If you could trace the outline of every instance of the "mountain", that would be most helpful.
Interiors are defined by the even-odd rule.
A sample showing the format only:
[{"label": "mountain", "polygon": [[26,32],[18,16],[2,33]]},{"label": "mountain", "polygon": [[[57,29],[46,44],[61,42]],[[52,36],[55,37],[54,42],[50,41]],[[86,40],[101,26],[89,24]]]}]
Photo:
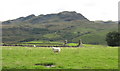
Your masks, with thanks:
[{"label": "mountain", "polygon": [[77,13],[74,11],[68,12],[70,11],[63,11],[65,12],[61,12],[57,14],[52,14],[42,15],[36,16],[33,14],[26,17],[22,17],[12,20],[10,20],[2,22],[2,24],[6,24],[19,23],[23,22],[27,23],[36,24],[41,23],[54,22],[63,21],[67,21],[80,20],[88,20],[88,19],[84,17],[84,16],[79,13]]},{"label": "mountain", "polygon": [[25,17],[21,17],[13,20],[10,20],[2,22],[2,30],[3,34],[2,35],[2,39],[4,43],[16,43],[20,42],[35,41],[39,40],[54,41],[63,41],[67,39],[69,43],[70,42],[78,42],[79,39],[82,39],[83,43],[92,44],[106,44],[105,38],[107,33],[111,31],[117,31],[118,27],[117,27],[118,25],[113,23],[109,24],[101,23],[93,21],[88,20],[88,19],[81,14],[74,11],[63,11],[63,12],[51,14],[44,15],[40,15],[36,16],[33,14]]}]

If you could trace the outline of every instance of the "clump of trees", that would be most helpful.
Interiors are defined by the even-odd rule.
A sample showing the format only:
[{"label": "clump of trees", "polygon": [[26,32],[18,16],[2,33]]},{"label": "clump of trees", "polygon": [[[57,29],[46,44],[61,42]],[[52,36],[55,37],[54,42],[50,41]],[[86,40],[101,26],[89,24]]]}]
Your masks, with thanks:
[{"label": "clump of trees", "polygon": [[106,36],[106,40],[108,45],[111,46],[120,46],[120,32],[112,31],[114,32],[109,32]]}]

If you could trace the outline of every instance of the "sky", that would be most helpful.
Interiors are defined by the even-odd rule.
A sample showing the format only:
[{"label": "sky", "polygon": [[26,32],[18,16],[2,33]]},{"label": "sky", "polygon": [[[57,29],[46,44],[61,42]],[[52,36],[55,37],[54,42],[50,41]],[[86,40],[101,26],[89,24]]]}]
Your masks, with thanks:
[{"label": "sky", "polygon": [[87,18],[92,21],[97,20],[103,20],[105,21],[110,20],[117,21],[118,19],[118,4],[119,0],[0,0],[0,21],[3,21],[15,19],[20,17],[24,17],[29,15],[34,14],[37,16],[41,14],[45,14],[58,13],[64,11],[77,11],[75,12],[80,13]]}]

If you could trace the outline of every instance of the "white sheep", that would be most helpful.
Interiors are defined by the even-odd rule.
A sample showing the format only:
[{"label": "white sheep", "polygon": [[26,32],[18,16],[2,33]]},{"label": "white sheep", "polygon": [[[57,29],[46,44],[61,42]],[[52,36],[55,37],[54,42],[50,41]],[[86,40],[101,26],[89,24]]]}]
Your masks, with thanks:
[{"label": "white sheep", "polygon": [[61,49],[58,47],[52,47],[52,49],[54,52],[54,53],[58,52],[56,53],[60,53]]},{"label": "white sheep", "polygon": [[36,45],[33,45],[33,47],[36,47]]}]

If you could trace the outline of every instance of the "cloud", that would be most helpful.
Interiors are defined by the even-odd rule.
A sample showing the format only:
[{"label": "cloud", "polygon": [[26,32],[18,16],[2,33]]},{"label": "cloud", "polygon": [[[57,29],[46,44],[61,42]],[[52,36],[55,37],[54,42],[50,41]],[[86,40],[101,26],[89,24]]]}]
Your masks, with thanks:
[{"label": "cloud", "polygon": [[0,18],[1,16],[0,20],[2,21],[10,19],[14,19],[22,16],[26,16],[32,14],[38,15],[43,14],[57,13],[63,11],[74,11],[78,12],[82,14],[86,17],[91,20],[117,20],[118,12],[118,8],[116,7],[118,7],[117,3],[118,5],[118,0],[1,0],[0,5]]}]

